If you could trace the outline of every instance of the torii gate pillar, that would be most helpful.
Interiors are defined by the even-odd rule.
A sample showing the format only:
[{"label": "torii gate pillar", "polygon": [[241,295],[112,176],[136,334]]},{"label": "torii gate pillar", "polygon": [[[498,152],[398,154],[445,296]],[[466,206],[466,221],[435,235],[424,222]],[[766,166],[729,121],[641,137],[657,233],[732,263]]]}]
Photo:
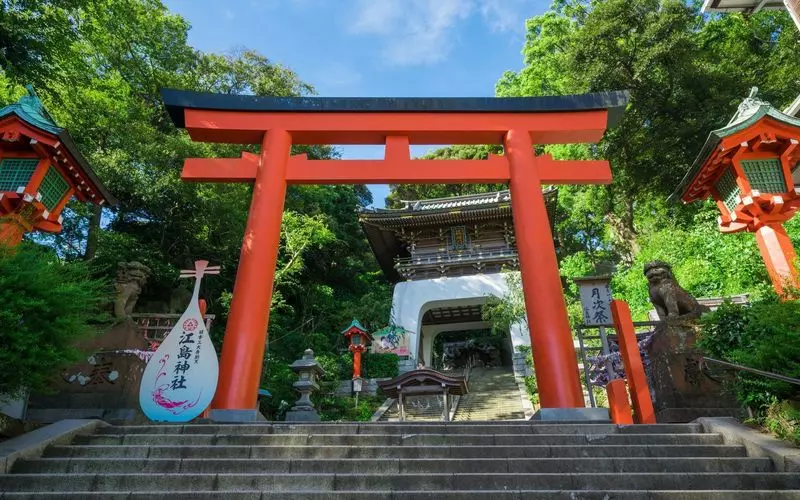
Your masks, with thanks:
[{"label": "torii gate pillar", "polygon": [[[627,93],[618,92],[542,98],[402,99],[272,98],[249,96],[218,95],[168,90],[161,92],[174,122],[197,141],[262,144],[261,156],[245,153],[237,159],[188,158],[181,176],[186,181],[225,182],[255,182],[223,348],[214,409],[254,411],[256,404],[265,347],[285,196],[287,184],[504,183],[510,183],[514,223],[540,399],[543,408],[580,408],[584,406],[576,359],[542,188],[542,184],[610,184],[611,171],[607,161],[555,161],[549,155],[535,156],[532,143],[542,144],[598,142],[609,124],[617,120],[627,102]],[[492,155],[486,160],[411,160],[410,144],[449,144],[505,144],[505,156]],[[292,144],[386,144],[384,160],[309,160],[305,155],[289,156]]]},{"label": "torii gate pillar", "polygon": [[290,156],[291,138],[286,130],[269,130],[264,135],[240,257],[222,352],[219,379],[213,406],[220,409],[242,409],[255,407],[261,376],[275,272],[280,242],[280,232],[286,188],[286,167]]},{"label": "torii gate pillar", "polygon": [[511,201],[516,241],[519,256],[521,276],[541,405],[545,408],[560,408],[583,407],[584,401],[576,367],[574,344],[572,338],[553,240],[532,143],[529,134],[523,131],[512,130],[507,133],[504,141],[505,153],[509,160]]}]

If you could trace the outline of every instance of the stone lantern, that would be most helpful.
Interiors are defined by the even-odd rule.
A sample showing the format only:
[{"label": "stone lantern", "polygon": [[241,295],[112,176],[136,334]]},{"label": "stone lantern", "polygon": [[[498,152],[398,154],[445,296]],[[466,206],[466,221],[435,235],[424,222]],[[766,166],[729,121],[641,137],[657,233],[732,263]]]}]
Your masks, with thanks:
[{"label": "stone lantern", "polygon": [[299,376],[299,380],[293,383],[293,387],[300,393],[300,398],[296,401],[294,406],[286,413],[286,421],[320,421],[320,417],[313,405],[310,398],[312,392],[319,389],[318,379],[324,374],[324,371],[314,357],[314,352],[310,349],[305,350],[302,358],[294,362],[290,367]]},{"label": "stone lantern", "polygon": [[68,132],[56,124],[44,108],[32,87],[28,86],[26,95],[16,102],[0,109],[0,243],[12,246],[19,244],[25,233],[36,230],[53,233],[60,232],[62,227],[61,212],[72,197],[84,202],[115,205],[117,201],[104,187],[76,147]]},{"label": "stone lantern", "polygon": [[354,319],[351,323],[342,333],[349,340],[349,349],[353,354],[353,380],[360,383],[361,375],[361,354],[366,351],[368,347],[372,342],[373,338],[360,323],[358,320]]},{"label": "stone lantern", "polygon": [[688,203],[713,197],[720,212],[718,220],[720,232],[727,233],[746,231],[755,233],[759,249],[775,289],[780,295],[784,295],[786,286],[796,286],[800,284],[794,264],[797,256],[783,223],[793,217],[800,204],[800,191],[796,187],[800,182],[800,147],[800,119],[788,115],[756,97],[757,88],[753,88],[749,97],[742,102],[728,125],[711,133],[696,160],[670,198]]}]

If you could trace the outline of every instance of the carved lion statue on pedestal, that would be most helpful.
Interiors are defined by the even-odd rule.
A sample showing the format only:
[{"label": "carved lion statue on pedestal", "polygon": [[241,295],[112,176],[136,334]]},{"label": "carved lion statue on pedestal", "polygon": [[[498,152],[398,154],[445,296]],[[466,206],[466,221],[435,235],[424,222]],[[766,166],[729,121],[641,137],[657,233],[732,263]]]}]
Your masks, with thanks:
[{"label": "carved lion statue on pedestal", "polygon": [[124,318],[132,313],[138,299],[139,295],[151,272],[150,268],[138,262],[135,261],[131,262],[119,262],[115,284],[116,296],[114,304],[114,316],[118,318]]},{"label": "carved lion statue on pedestal", "polygon": [[648,281],[650,302],[654,305],[660,320],[673,319],[690,319],[697,318],[711,309],[698,303],[696,299],[679,285],[672,273],[671,266],[665,262],[659,261],[654,261],[644,265],[644,273]]}]

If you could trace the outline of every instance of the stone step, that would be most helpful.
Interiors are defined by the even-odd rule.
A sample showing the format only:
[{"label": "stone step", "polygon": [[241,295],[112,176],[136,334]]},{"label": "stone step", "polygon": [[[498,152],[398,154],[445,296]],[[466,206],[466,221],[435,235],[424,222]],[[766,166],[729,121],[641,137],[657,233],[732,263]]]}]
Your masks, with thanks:
[{"label": "stone step", "polygon": [[702,426],[698,424],[660,424],[644,425],[582,424],[541,423],[537,421],[482,423],[474,422],[409,424],[405,423],[299,424],[242,424],[238,425],[214,424],[116,426],[100,427],[95,435],[166,434],[228,434],[232,431],[245,434],[281,434],[296,433],[320,435],[325,434],[478,434],[486,433],[497,434],[609,434],[614,433],[637,434],[695,434],[702,433]]},{"label": "stone step", "polygon": [[40,493],[22,492],[0,493],[0,497],[6,500],[33,500],[37,499],[82,500],[195,500],[199,498],[213,500],[364,500],[387,499],[444,500],[496,500],[639,500],[645,499],[653,500],[797,500],[800,491],[752,490],[747,491],[717,490],[685,491],[599,490],[593,491],[573,490],[498,490],[466,491],[462,490],[429,492],[423,491],[370,491],[294,492],[289,493],[253,491],[237,491],[187,490],[189,491],[116,493],[106,492],[60,492]]},{"label": "stone step", "polygon": [[12,472],[16,474],[39,473],[173,473],[194,474],[198,473],[309,474],[325,473],[350,474],[365,473],[374,474],[471,473],[606,473],[721,472],[770,472],[773,468],[770,458],[696,458],[674,457],[670,458],[609,458],[605,460],[594,458],[554,458],[528,459],[524,458],[414,459],[224,459],[213,458],[189,459],[118,458],[114,460],[103,458],[51,458],[20,460],[15,463]]},{"label": "stone step", "polygon": [[[402,446],[451,445],[454,439],[453,434],[398,434],[394,435],[378,434],[308,434],[304,433],[288,434],[256,434],[233,433],[229,434],[112,434],[75,437],[74,444],[111,445],[271,445],[277,446],[298,445]],[[718,434],[599,434],[595,435],[573,434],[459,434],[456,440],[460,446],[471,445],[477,446],[492,445],[667,445],[694,444],[723,444],[722,437]]]},{"label": "stone step", "polygon": [[253,459],[276,458],[288,459],[309,458],[350,458],[354,459],[409,458],[523,458],[640,457],[746,457],[746,449],[741,445],[702,445],[682,444],[653,446],[621,445],[588,446],[582,445],[536,445],[530,446],[508,445],[466,446],[403,446],[397,447],[375,446],[250,446],[246,445],[234,446],[225,445],[211,446],[149,446],[145,445],[127,446],[88,445],[54,446],[45,450],[44,457],[81,458],[172,458],[196,459],[207,458]]},{"label": "stone step", "polygon": [[103,491],[120,493],[124,492],[217,491],[259,490],[273,492],[297,492],[366,491],[409,491],[416,490],[430,492],[461,490],[583,490],[606,490],[623,487],[628,490],[721,490],[725,489],[748,490],[800,490],[800,474],[790,473],[713,472],[709,473],[580,473],[538,474],[524,473],[414,474],[390,475],[356,474],[202,474],[154,474],[150,473],[122,474],[103,473],[93,474],[14,474],[0,475],[0,491],[75,492]]},{"label": "stone step", "polygon": [[468,385],[469,393],[461,398],[454,416],[454,421],[458,422],[471,421],[512,421],[525,419],[525,415],[520,396],[520,391],[512,370],[501,367],[493,368],[474,368],[471,372]]}]

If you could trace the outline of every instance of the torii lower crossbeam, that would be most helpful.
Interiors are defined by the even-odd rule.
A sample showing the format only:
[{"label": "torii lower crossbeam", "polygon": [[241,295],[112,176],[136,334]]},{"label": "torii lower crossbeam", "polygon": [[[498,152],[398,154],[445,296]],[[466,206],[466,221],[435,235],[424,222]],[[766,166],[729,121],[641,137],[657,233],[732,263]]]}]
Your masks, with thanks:
[{"label": "torii lower crossbeam", "polygon": [[[575,408],[584,406],[576,358],[541,184],[589,183],[602,184],[611,182],[610,169],[606,161],[554,161],[549,155],[535,156],[532,144],[596,142],[626,104],[628,96],[622,92],[544,98],[480,99],[368,99],[272,98],[202,94],[170,90],[162,92],[169,112],[176,124],[187,129],[194,140],[239,143],[262,143],[261,155],[246,153],[235,159],[187,158],[182,176],[187,181],[255,183],[223,347],[215,409],[255,409],[264,353],[285,193],[287,184],[462,183],[510,183],[511,203],[540,401],[544,408]],[[505,155],[482,160],[414,160],[409,157],[410,144],[504,144]],[[310,160],[303,155],[289,156],[292,144],[386,144],[385,160]]]}]

